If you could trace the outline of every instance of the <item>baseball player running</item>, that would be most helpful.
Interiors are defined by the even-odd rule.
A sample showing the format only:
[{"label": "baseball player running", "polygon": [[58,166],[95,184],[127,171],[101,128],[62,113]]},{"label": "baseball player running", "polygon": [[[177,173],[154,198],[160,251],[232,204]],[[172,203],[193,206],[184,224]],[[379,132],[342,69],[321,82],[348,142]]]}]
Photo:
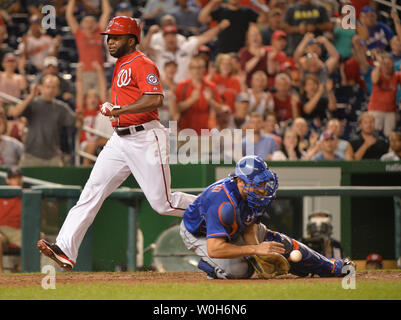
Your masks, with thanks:
[{"label": "baseball player running", "polygon": [[[301,243],[283,234],[269,230],[260,221],[265,210],[274,199],[278,184],[277,174],[268,169],[266,163],[258,156],[246,156],[239,160],[236,165],[235,172],[227,178],[218,181],[206,188],[200,196],[186,209],[180,227],[180,234],[187,248],[193,251],[201,258],[198,264],[198,268],[205,272],[209,278],[229,279],[250,278],[256,269],[260,275],[262,271],[258,262],[259,258],[268,257],[269,269],[271,266],[271,273],[281,274],[289,272],[299,276],[314,274],[324,277],[333,276],[343,276],[343,265],[355,265],[352,261],[345,259],[328,259]],[[291,261],[290,254],[293,250],[299,250],[302,257],[298,262]],[[273,271],[278,267],[282,267],[284,272]]]},{"label": "baseball player running", "polygon": [[92,223],[104,200],[132,173],[153,209],[160,214],[182,216],[185,209],[197,197],[180,192],[170,193],[170,171],[168,162],[169,146],[168,130],[160,124],[158,116],[158,109],[163,103],[163,93],[158,70],[154,63],[140,51],[135,49],[140,40],[141,30],[135,19],[124,16],[117,16],[112,19],[103,35],[107,35],[107,46],[111,55],[118,59],[115,65],[111,88],[111,97],[112,103],[107,102],[100,106],[101,113],[110,118],[115,131],[99,155],[86,184],[76,205],[70,210],[58,235],[54,245],[44,240],[38,240],[37,247],[42,253],[55,261],[66,270],[71,270],[76,262],[80,245],[88,228]]}]

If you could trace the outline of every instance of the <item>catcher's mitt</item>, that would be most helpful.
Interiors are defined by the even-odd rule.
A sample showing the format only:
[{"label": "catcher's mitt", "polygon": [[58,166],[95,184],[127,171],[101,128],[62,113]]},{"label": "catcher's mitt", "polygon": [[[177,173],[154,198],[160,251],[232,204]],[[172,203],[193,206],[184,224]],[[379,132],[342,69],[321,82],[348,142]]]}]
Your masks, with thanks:
[{"label": "catcher's mitt", "polygon": [[280,275],[287,274],[290,268],[289,262],[287,260],[283,255],[279,254],[271,254],[264,256],[260,256],[256,255],[249,258],[249,260],[252,265],[260,278],[269,279],[273,278]]}]

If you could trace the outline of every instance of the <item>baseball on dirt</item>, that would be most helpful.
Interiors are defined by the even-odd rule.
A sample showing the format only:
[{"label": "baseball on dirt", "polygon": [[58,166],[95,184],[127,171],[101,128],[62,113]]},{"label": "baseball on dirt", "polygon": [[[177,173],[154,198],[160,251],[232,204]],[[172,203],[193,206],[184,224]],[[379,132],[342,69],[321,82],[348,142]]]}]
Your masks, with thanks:
[{"label": "baseball on dirt", "polygon": [[302,253],[298,250],[293,250],[290,254],[290,258],[292,262],[299,262],[302,258]]}]

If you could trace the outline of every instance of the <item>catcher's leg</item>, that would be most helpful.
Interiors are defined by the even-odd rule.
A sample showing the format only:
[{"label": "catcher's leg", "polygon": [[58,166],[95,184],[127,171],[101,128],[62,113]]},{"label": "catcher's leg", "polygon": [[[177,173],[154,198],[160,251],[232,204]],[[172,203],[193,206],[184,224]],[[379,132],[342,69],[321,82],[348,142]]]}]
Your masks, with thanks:
[{"label": "catcher's leg", "polygon": [[[283,243],[285,245],[286,251],[284,255],[289,261],[291,267],[289,272],[299,276],[306,276],[310,274],[316,274],[322,277],[339,276],[343,276],[342,269],[344,265],[350,262],[346,259],[329,259],[300,242],[293,239],[283,234],[266,229],[265,236],[265,241],[275,241]],[[299,250],[302,255],[302,259],[298,262],[293,262],[288,258],[292,250]]]},{"label": "catcher's leg", "polygon": [[206,239],[203,237],[196,237],[185,229],[184,221],[182,221],[180,227],[180,235],[188,249],[193,251],[201,258],[198,264],[198,268],[206,273],[209,279],[244,279],[249,278],[253,275],[254,270],[250,263],[245,258],[229,259],[218,259],[210,258],[207,253],[207,248]]}]

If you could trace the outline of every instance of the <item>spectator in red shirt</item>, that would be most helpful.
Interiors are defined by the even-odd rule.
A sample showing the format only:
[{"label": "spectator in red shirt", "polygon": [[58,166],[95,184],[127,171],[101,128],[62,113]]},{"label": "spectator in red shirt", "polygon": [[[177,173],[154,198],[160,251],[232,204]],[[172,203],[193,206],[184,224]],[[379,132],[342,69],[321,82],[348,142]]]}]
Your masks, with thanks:
[{"label": "spectator in red shirt", "polygon": [[101,0],[102,6],[102,13],[98,21],[92,16],[85,16],[79,24],[77,20],[74,16],[75,0],[69,0],[66,11],[66,19],[71,31],[74,35],[79,56],[79,62],[83,62],[83,69],[84,89],[85,93],[89,89],[98,87],[97,73],[92,64],[93,61],[97,61],[102,67],[104,64],[103,38],[101,32],[106,29],[112,9],[108,0]]},{"label": "spectator in red shirt", "polygon": [[32,15],[29,19],[30,24],[28,32],[23,36],[21,41],[18,46],[18,53],[20,53],[21,58],[19,61],[19,66],[18,68],[21,74],[24,74],[25,72],[32,73],[42,70],[44,59],[48,56],[57,56],[59,46],[61,42],[61,36],[52,37],[44,32],[44,30],[41,25],[41,21],[40,17],[36,15]]},{"label": "spectator in red shirt", "polygon": [[[3,72],[0,72],[0,91],[8,94],[17,98],[21,97],[22,93],[27,87],[27,81],[25,76],[20,74],[16,74],[17,62],[17,57],[12,53],[7,53],[4,57],[2,62]],[[0,98],[0,103],[9,104],[8,100]]]},{"label": "spectator in red shirt", "polygon": [[215,63],[215,70],[214,74],[209,75],[211,82],[215,83],[219,93],[222,99],[226,105],[230,106],[231,112],[235,112],[235,101],[236,97],[241,91],[241,85],[237,77],[233,77],[234,66],[230,55],[221,53],[217,55]]},{"label": "spectator in red shirt", "polygon": [[251,83],[252,75],[257,71],[262,71],[267,74],[267,58],[268,56],[266,48],[263,44],[262,39],[261,33],[259,29],[256,25],[252,24],[249,28],[246,35],[246,42],[245,47],[241,48],[238,54],[240,58],[241,69],[246,72],[246,83],[248,87],[251,87]]},{"label": "spectator in red shirt", "polygon": [[394,72],[394,64],[392,56],[387,53],[377,56],[377,66],[372,72],[371,76],[372,82],[372,93],[368,105],[368,109],[375,118],[375,129],[381,131],[381,129],[386,136],[396,127],[396,102],[397,88],[398,84],[401,84],[401,72]]},{"label": "spectator in red shirt", "polygon": [[267,87],[267,76],[265,72],[259,70],[255,72],[252,76],[251,82],[251,86],[247,92],[249,97],[250,107],[250,112],[256,112],[263,117],[264,117],[267,111],[273,111],[274,106],[272,97],[271,93],[266,91]]},{"label": "spectator in red shirt", "polygon": [[206,62],[201,56],[195,56],[191,58],[189,65],[190,78],[179,83],[176,89],[176,101],[177,107],[180,113],[180,117],[178,129],[181,130],[188,128],[195,130],[199,136],[201,133],[201,129],[207,129],[212,127],[210,122],[212,122],[217,109],[221,109],[221,99],[215,84],[204,79],[204,77],[206,70]]},{"label": "spectator in red shirt", "polygon": [[[0,273],[3,273],[3,252],[8,246],[21,247],[21,242],[22,238],[21,231],[21,221],[22,201],[20,197],[13,198],[4,198],[0,199]],[[23,174],[19,167],[11,167],[7,172],[6,182],[8,186],[22,187],[23,181]]]},{"label": "spectator in red shirt", "polygon": [[[107,86],[103,68],[99,65],[97,61],[93,61],[93,67],[97,70],[99,91],[92,89],[84,92],[83,78],[83,64],[79,63],[77,67],[76,88],[76,111],[82,115],[83,125],[93,128],[95,127],[96,118],[99,112],[99,105],[107,101]],[[80,146],[83,151],[91,155],[95,156],[98,147],[97,136],[82,129],[80,137]],[[90,165],[94,162],[85,156],[82,161],[82,165]]]},{"label": "spectator in red shirt", "polygon": [[287,43],[287,35],[284,31],[278,30],[273,33],[271,40],[271,46],[267,46],[266,49],[268,53],[267,65],[268,77],[269,75],[268,84],[269,89],[273,88],[275,81],[275,76],[284,70],[285,63],[288,59],[284,51]]},{"label": "spectator in red shirt", "polygon": [[287,122],[300,116],[301,102],[297,94],[291,91],[292,90],[291,83],[291,79],[288,75],[284,73],[279,73],[275,78],[275,84],[274,86],[276,90],[273,94],[274,106],[274,111],[276,115],[278,123]]}]

